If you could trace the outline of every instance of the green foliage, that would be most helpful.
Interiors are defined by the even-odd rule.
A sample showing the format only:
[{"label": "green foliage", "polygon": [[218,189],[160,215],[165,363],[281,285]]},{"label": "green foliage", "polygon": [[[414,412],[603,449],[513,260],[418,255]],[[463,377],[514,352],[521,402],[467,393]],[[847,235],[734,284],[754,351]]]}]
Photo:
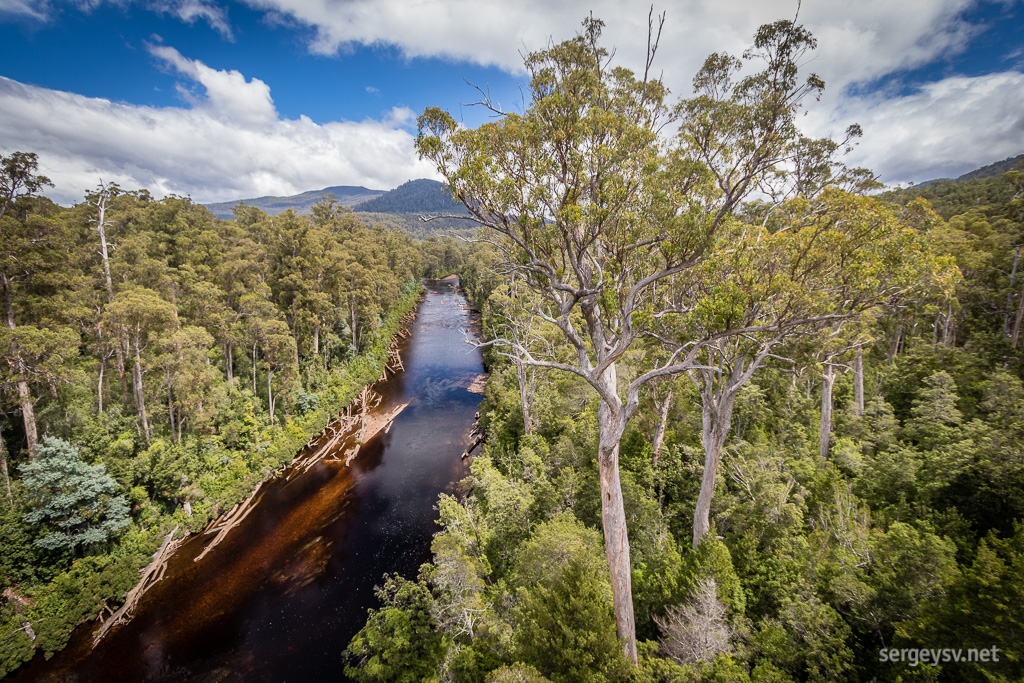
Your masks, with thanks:
[{"label": "green foliage", "polygon": [[624,676],[627,670],[616,634],[607,570],[602,556],[600,536],[567,514],[563,514],[541,525],[523,548],[514,577],[518,602],[513,617],[516,624],[516,653],[518,659],[535,667],[553,681],[589,681],[616,680]]},{"label": "green foliage", "polygon": [[430,677],[439,662],[442,649],[441,638],[431,611],[432,600],[429,591],[424,585],[397,577],[385,576],[385,585],[377,590],[377,596],[384,606],[377,610],[370,610],[367,622],[348,646],[345,653],[348,662],[345,667],[346,676],[358,681],[390,683],[417,682]]},{"label": "green foliage", "polygon": [[77,449],[61,439],[47,437],[40,448],[37,459],[22,466],[21,472],[26,494],[28,510],[24,516],[25,521],[37,526],[41,533],[34,543],[47,550],[94,550],[113,538],[129,524],[127,503],[122,496],[115,495],[116,483],[105,471],[102,465],[90,466],[80,460]]},{"label": "green foliage", "polygon": [[942,664],[943,674],[950,680],[979,681],[1015,681],[1024,676],[1024,621],[1018,608],[1024,598],[1024,525],[1018,522],[1012,535],[1005,538],[990,534],[980,541],[975,558],[946,594],[935,596],[917,618],[898,625],[898,646],[922,646],[962,648],[980,648],[999,647],[999,662],[987,664],[974,663]]}]

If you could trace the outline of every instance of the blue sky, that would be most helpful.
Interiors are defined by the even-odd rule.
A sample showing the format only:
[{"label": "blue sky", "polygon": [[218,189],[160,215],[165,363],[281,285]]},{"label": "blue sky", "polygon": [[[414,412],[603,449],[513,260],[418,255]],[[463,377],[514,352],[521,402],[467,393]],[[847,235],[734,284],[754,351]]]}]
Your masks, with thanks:
[{"label": "blue sky", "polygon": [[[607,22],[606,38],[623,66],[641,68],[649,3],[597,0],[589,2],[430,0],[248,0],[241,2],[207,0],[0,0],[0,151],[34,151],[56,186],[49,195],[67,204],[78,200],[101,180],[212,201],[267,194],[287,194],[341,183],[385,189],[434,172],[414,154],[415,116],[427,106],[443,106],[472,127],[488,117],[484,109],[461,106],[480,97],[467,81],[487,88],[508,109],[515,109],[524,80],[520,54],[572,36],[589,11]],[[807,66],[827,80],[826,97],[809,108],[804,127],[813,135],[839,135],[849,123],[860,122],[866,133],[852,160],[875,169],[886,183],[901,183],[953,175],[1024,150],[1024,0],[804,1],[799,19],[819,38],[819,50]],[[797,3],[778,0],[676,0],[654,9],[668,13],[657,66],[674,94],[685,97],[691,77],[709,51],[742,52],[759,23],[792,17]]]}]

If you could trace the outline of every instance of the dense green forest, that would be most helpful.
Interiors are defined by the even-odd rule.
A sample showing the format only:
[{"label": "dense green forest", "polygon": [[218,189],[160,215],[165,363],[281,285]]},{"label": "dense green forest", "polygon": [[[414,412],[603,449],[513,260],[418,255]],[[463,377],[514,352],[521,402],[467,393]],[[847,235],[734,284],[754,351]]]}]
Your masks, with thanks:
[{"label": "dense green forest", "polygon": [[441,239],[415,243],[408,235],[378,226],[371,228],[331,200],[321,201],[307,217],[288,212],[272,217],[253,207],[239,207],[232,220],[218,220],[207,209],[179,196],[156,200],[147,193],[102,184],[75,207],[60,207],[42,196],[49,181],[38,174],[35,154],[18,152],[2,157],[0,211],[0,269],[5,323],[0,330],[0,584],[0,676],[37,652],[51,653],[63,647],[74,625],[115,610],[164,536],[201,529],[283,465],[366,385],[381,376],[389,341],[418,296],[420,275],[459,262],[462,257]]},{"label": "dense green forest", "polygon": [[600,22],[590,18],[578,38],[526,56],[532,95],[527,110],[468,131],[439,109],[421,116],[419,146],[482,226],[479,243],[465,253],[461,282],[482,313],[490,377],[480,415],[488,439],[459,495],[441,495],[431,560],[414,576],[384,576],[377,591],[381,603],[346,649],[348,676],[361,681],[962,681],[1016,681],[1024,678],[1024,276],[1018,259],[1024,238],[1024,172],[873,196],[871,174],[842,165],[842,142],[806,139],[795,128],[800,105],[824,85],[814,76],[797,76],[815,40],[791,21],[762,27],[748,53],[763,71],[741,71],[741,59],[713,54],[694,80],[695,97],[670,104],[659,82],[613,66],[600,43]]}]

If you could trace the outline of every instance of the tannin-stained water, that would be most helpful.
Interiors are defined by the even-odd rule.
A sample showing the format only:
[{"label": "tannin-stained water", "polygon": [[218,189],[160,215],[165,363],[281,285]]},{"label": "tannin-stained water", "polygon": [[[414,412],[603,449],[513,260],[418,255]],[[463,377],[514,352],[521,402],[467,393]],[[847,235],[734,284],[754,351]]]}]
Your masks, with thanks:
[{"label": "tannin-stained water", "polygon": [[351,466],[325,461],[287,483],[283,478],[265,484],[263,497],[248,517],[199,563],[192,562],[212,537],[199,535],[188,540],[171,559],[166,576],[143,597],[132,620],[108,633],[95,649],[90,648],[94,622],[78,628],[67,648],[48,662],[38,657],[15,676],[14,681],[304,681],[344,680],[342,652],[365,621],[367,608],[377,606],[374,591],[386,571],[414,577],[420,565],[429,559],[429,544],[436,527],[438,493],[450,490],[466,472],[461,457],[481,397],[466,391],[471,378],[483,371],[480,352],[464,341],[470,318],[451,283],[429,283],[409,336],[400,346],[405,369],[374,388],[383,396],[379,411],[410,401],[389,430],[364,445]]}]

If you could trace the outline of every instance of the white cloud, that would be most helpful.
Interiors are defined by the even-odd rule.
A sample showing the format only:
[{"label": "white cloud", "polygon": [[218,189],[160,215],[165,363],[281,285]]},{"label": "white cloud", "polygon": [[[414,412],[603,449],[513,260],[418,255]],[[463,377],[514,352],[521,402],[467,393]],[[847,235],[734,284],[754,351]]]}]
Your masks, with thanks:
[{"label": "white cloud", "polygon": [[[228,40],[234,40],[233,32],[228,19],[227,12],[223,7],[207,0],[70,0],[59,4],[70,5],[82,12],[89,12],[105,3],[121,6],[125,6],[137,2],[148,10],[161,14],[170,14],[191,25],[197,20],[202,20]],[[46,23],[52,19],[57,9],[51,0],[0,0],[0,18],[5,14],[19,16]]]},{"label": "white cloud", "polygon": [[[245,0],[251,7],[284,15],[314,31],[308,47],[314,53],[332,54],[349,45],[395,45],[408,57],[439,57],[498,67],[513,73],[522,73],[522,52],[543,48],[551,38],[557,41],[573,36],[589,12],[606,22],[605,43],[615,46],[620,63],[634,69],[642,68],[646,44],[649,3],[614,0],[571,0],[555,3],[545,0],[423,0],[413,3],[402,0]],[[819,37],[821,49],[811,66],[840,89],[855,81],[876,78],[898,69],[915,67],[962,48],[971,28],[956,19],[975,0],[918,0],[914,2],[893,2],[889,0],[818,0],[804,3],[799,19]],[[794,16],[797,4],[792,0],[733,0],[711,3],[701,0],[681,0],[666,6],[667,17],[656,68],[664,69],[671,88],[678,93],[688,92],[690,78],[711,51],[742,52],[760,24]]]},{"label": "white cloud", "polygon": [[7,15],[32,19],[38,21],[48,21],[50,14],[50,7],[49,2],[38,0],[0,0],[0,16]]},{"label": "white cloud", "polygon": [[[296,120],[278,118],[266,85],[255,79],[247,82],[239,73],[215,71],[168,48],[155,51],[170,64],[206,87],[206,97],[197,96],[193,108],[136,106],[26,85],[0,77],[0,146],[4,151],[27,150],[38,152],[41,172],[50,177],[57,186],[47,194],[62,203],[79,202],[87,189],[95,187],[100,178],[130,188],[147,188],[158,196],[169,194],[190,195],[201,201],[216,201],[269,194],[289,194],[341,183],[386,190],[414,177],[434,177],[433,168],[416,158],[413,135],[408,127],[415,115],[407,109],[393,109],[383,120],[345,121],[318,124],[303,116]],[[244,114],[246,105],[254,107],[251,115]]]},{"label": "white cloud", "polygon": [[196,109],[205,111],[217,119],[255,127],[272,124],[277,121],[278,117],[267,83],[255,78],[248,81],[238,70],[223,71],[210,68],[198,60],[191,60],[184,57],[173,47],[162,45],[148,45],[149,52],[180,73],[205,88],[205,98],[197,96],[186,88],[179,86],[179,90]]},{"label": "white cloud", "polygon": [[191,25],[198,19],[204,20],[216,31],[229,41],[233,41],[234,37],[225,9],[215,4],[200,0],[150,0],[146,6],[154,12],[172,14],[182,21]]},{"label": "white cloud", "polygon": [[[305,190],[341,182],[386,188],[411,177],[430,176],[432,170],[414,157],[411,112],[399,108],[377,121],[316,124],[306,118],[282,120],[266,83],[233,70],[217,71],[166,46],[154,45],[149,52],[186,81],[179,88],[191,108],[138,107],[0,81],[0,146],[38,151],[49,175],[62,183],[61,199],[74,200],[103,173],[105,178],[162,192],[190,193],[204,200]],[[850,123],[860,122],[866,132],[854,160],[878,171],[887,183],[948,175],[1024,151],[1019,102],[1024,76],[1017,70],[974,78],[950,77],[898,96],[861,87],[886,77],[899,87],[899,73],[955,56],[981,28],[961,21],[962,11],[982,0],[857,0],[807,0],[799,18],[817,37],[820,46],[805,67],[826,79],[826,94],[820,103],[809,103],[805,126],[812,135],[839,135]],[[309,51],[328,55],[359,45],[395,45],[406,58],[434,57],[491,66],[522,76],[522,54],[574,35],[589,12],[606,22],[604,45],[615,46],[617,63],[638,70],[644,67],[649,3],[614,0],[518,0],[274,0],[243,0],[289,31],[301,26],[310,30]],[[670,4],[655,67],[676,96],[689,94],[692,76],[710,51],[743,52],[759,24],[793,16],[795,0],[678,0]],[[149,9],[170,13],[187,22],[204,20],[226,37],[232,36],[226,12],[213,0],[134,0]],[[47,0],[0,0],[0,12],[45,19],[52,10]],[[131,0],[79,0],[85,10],[93,3]]]},{"label": "white cloud", "polygon": [[1024,152],[1024,110],[1021,106],[1021,95],[1024,91],[1024,73],[1005,72],[976,77],[953,77],[929,84],[908,95],[886,99],[878,95],[848,100],[842,110],[833,114],[833,121],[859,121],[864,129],[863,141],[851,156],[854,162],[872,167],[886,184],[918,182],[939,177],[955,177],[974,168]]},{"label": "white cloud", "polygon": [[[840,135],[850,123],[861,122],[866,133],[857,158],[890,181],[921,180],[955,163],[982,164],[1024,151],[1012,86],[1021,74],[1012,72],[975,79],[950,78],[932,84],[911,95],[887,100],[884,95],[863,96],[879,78],[893,79],[893,91],[898,91],[900,73],[950,58],[967,49],[969,40],[985,27],[964,23],[961,13],[982,0],[916,0],[910,3],[887,0],[813,0],[803,3],[799,19],[818,39],[818,48],[804,67],[825,79],[827,89],[820,103],[808,103],[807,132],[816,136]],[[436,57],[497,67],[522,76],[522,54],[573,36],[588,13],[605,21],[604,44],[615,47],[617,63],[638,71],[643,68],[647,42],[648,2],[612,0],[569,0],[553,3],[548,0],[421,0],[412,4],[404,0],[245,0],[250,6],[285,17],[312,30],[308,48],[312,53],[331,54],[359,45],[394,44],[407,58]],[[798,4],[792,0],[679,0],[665,6],[667,14],[655,67],[676,97],[689,94],[691,78],[711,51],[740,54],[750,43],[758,25],[793,16]]]}]

